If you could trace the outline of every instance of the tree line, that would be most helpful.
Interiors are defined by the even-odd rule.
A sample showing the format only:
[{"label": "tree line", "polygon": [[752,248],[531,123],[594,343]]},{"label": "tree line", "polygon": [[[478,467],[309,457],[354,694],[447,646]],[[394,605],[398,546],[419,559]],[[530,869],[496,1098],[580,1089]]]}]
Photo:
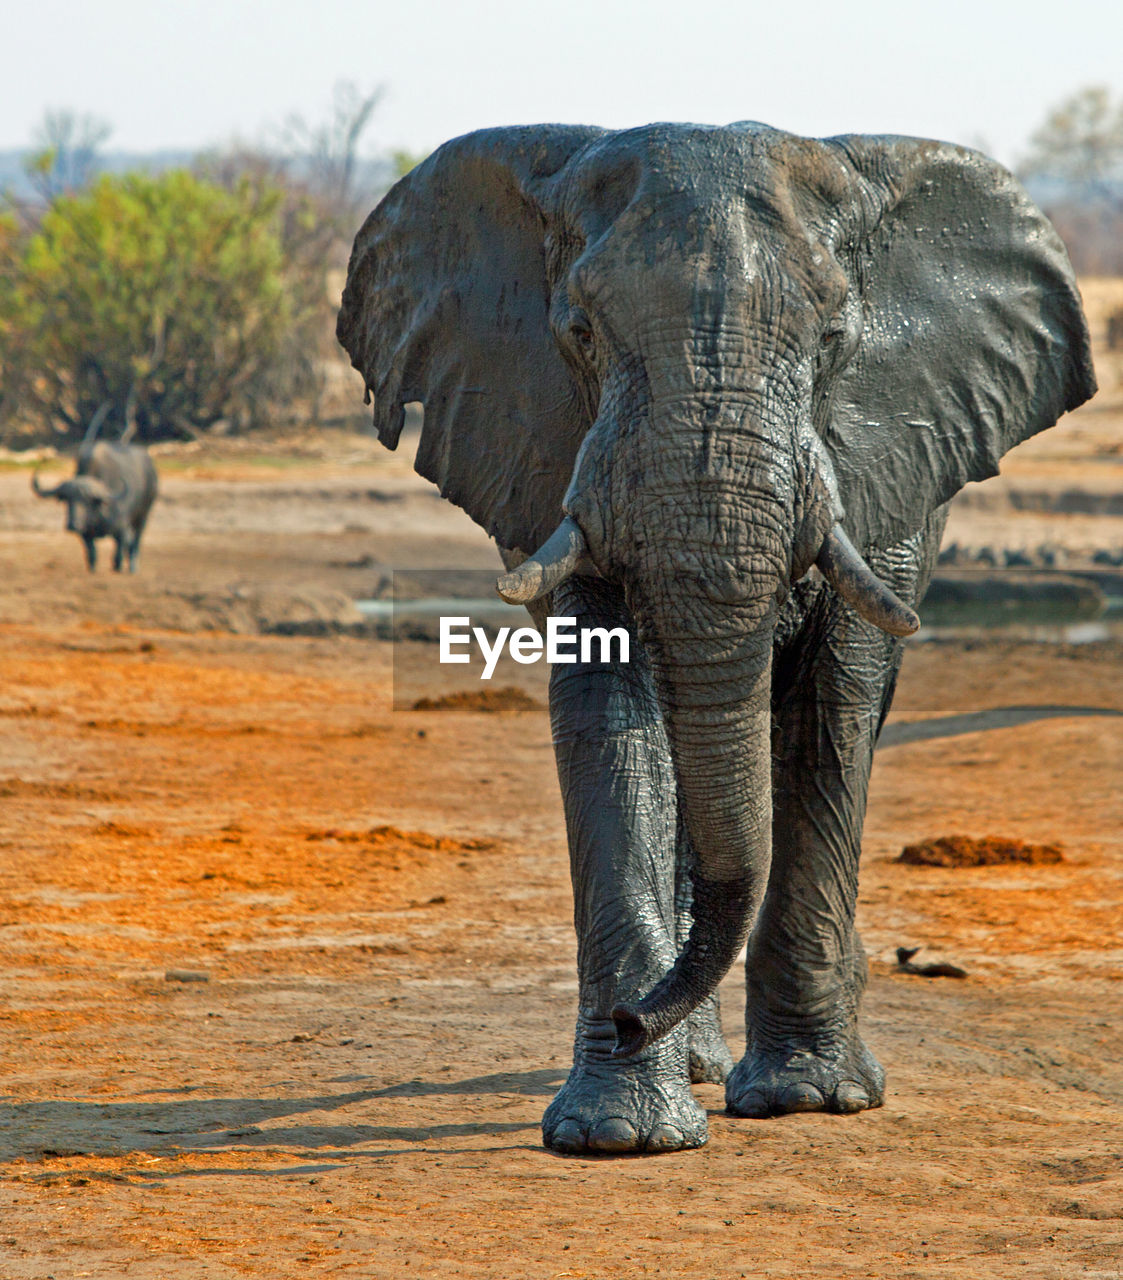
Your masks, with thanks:
[{"label": "tree line", "polygon": [[[271,147],[235,147],[199,157],[191,167],[159,173],[98,174],[98,152],[110,132],[102,122],[65,112],[48,112],[25,168],[36,199],[6,197],[0,210],[0,441],[76,440],[96,418],[104,435],[149,441],[197,435],[217,426],[237,432],[288,416],[318,417],[324,362],[334,355],[333,320],[338,301],[328,282],[344,265],[353,233],[383,187],[413,165],[415,158],[399,151],[386,160],[380,181],[359,181],[359,148],[377,107],[379,93],[338,85],[328,119],[316,126],[291,117]],[[1033,136],[1020,172],[1066,239],[1078,273],[1123,274],[1123,104],[1102,87],[1082,90],[1052,109]]]}]

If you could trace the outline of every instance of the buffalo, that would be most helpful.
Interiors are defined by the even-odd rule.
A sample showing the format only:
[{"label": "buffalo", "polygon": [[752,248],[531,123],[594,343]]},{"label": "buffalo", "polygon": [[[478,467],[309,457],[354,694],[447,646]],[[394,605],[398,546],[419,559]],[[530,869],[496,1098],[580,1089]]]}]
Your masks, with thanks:
[{"label": "buffalo", "polygon": [[150,509],[157,495],[157,477],[155,468],[146,450],[140,446],[100,441],[80,449],[75,475],[52,489],[41,488],[37,472],[32,478],[32,488],[37,495],[67,502],[67,530],[76,533],[84,542],[88,569],[94,572],[97,557],[96,539],[111,536],[116,542],[113,570],[122,571],[127,557],[129,573],[136,571],[139,544]]}]

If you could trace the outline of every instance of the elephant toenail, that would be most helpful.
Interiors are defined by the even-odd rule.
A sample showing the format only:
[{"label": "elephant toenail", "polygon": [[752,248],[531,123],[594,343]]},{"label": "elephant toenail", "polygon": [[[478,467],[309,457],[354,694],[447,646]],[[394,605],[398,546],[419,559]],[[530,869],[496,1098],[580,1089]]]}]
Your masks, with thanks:
[{"label": "elephant toenail", "polygon": [[750,1118],[767,1118],[773,1113],[765,1094],[757,1089],[748,1089],[734,1096],[727,1096],[727,1111],[738,1116]]},{"label": "elephant toenail", "polygon": [[590,1135],[589,1149],[605,1152],[619,1152],[636,1150],[639,1144],[637,1132],[630,1122],[620,1117],[609,1117],[599,1123]]},{"label": "elephant toenail", "polygon": [[854,1081],[842,1081],[836,1088],[834,1096],[835,1106],[840,1113],[853,1113],[870,1107],[870,1099],[868,1093],[864,1087]]},{"label": "elephant toenail", "polygon": [[779,1096],[778,1101],[780,1108],[786,1113],[823,1110],[825,1106],[824,1094],[814,1085],[804,1082],[800,1082],[786,1087]]},{"label": "elephant toenail", "polygon": [[559,1151],[566,1153],[573,1153],[585,1151],[587,1147],[584,1130],[574,1119],[564,1119],[554,1130],[551,1136],[546,1139],[547,1145]]},{"label": "elephant toenail", "polygon": [[646,1150],[650,1152],[657,1152],[681,1150],[685,1144],[684,1136],[677,1128],[668,1124],[660,1124],[653,1127],[646,1144]]}]

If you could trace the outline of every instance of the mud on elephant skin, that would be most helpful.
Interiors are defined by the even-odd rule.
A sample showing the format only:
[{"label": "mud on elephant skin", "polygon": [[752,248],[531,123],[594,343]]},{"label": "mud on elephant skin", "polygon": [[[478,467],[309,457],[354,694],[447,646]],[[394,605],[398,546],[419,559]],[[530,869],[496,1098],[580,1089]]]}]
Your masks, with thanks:
[{"label": "mud on elephant skin", "polygon": [[[505,548],[505,596],[589,624],[633,627],[640,658],[629,666],[555,666],[550,703],[570,847],[578,940],[579,1002],[574,1068],[544,1117],[545,1142],[564,1151],[643,1151],[698,1146],[707,1132],[689,1081],[725,1077],[730,1110],[752,1116],[807,1109],[857,1110],[883,1101],[883,1072],[857,1032],[865,962],[853,925],[859,851],[871,757],[942,531],[945,504],[965,482],[994,474],[1003,453],[1094,393],[1087,332],[1070,266],[1055,232],[1008,173],[978,153],[944,143],[895,137],[800,138],[753,122],[724,127],[661,124],[623,132],[560,125],[486,130],[449,142],[393,188],[356,236],[337,334],[365,379],[380,440],[395,447],[408,401],[425,405],[417,467]],[[731,1073],[712,994],[750,931],[746,1055]]]}]

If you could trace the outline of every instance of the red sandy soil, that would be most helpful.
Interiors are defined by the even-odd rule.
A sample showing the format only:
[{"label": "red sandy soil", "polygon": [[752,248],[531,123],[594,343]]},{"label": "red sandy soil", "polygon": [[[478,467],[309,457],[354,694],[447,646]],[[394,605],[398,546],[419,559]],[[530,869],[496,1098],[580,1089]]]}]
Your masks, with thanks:
[{"label": "red sandy soil", "polygon": [[[1123,868],[1118,780],[1123,719],[1080,717],[893,747],[878,757],[868,831],[861,922],[873,963],[865,1026],[891,1077],[888,1106],[853,1118],[801,1115],[757,1123],[725,1117],[720,1088],[698,1089],[711,1114],[711,1144],[701,1152],[634,1160],[568,1160],[541,1149],[536,1123],[566,1068],[574,1000],[574,962],[563,831],[544,713],[389,712],[386,645],[363,641],[179,635],[84,626],[58,635],[13,625],[2,629],[5,812],[0,850],[0,961],[5,1072],[0,1096],[0,1274],[7,1280],[54,1276],[906,1276],[1116,1276],[1123,1247],[1123,1159],[1120,1155]],[[1004,698],[1022,702],[1047,678],[1055,701],[1119,707],[1118,653],[1029,647],[921,648],[909,656],[897,716],[949,715],[992,700],[999,671]],[[1067,844],[1066,863],[949,870],[897,863],[902,843],[948,826]],[[965,983],[931,982],[893,972],[896,945],[918,945],[969,970]],[[727,1034],[741,1038],[740,975],[726,981]],[[167,982],[167,969],[204,970],[209,983]]]},{"label": "red sandy soil", "polygon": [[[461,1277],[623,1280],[632,1277],[955,1277],[1123,1277],[1123,798],[1123,716],[1073,715],[885,747],[875,762],[858,920],[872,961],[863,1025],[890,1078],[886,1107],[849,1118],[802,1114],[761,1122],[726,1117],[720,1087],[699,1086],[712,1134],[704,1150],[652,1158],[572,1160],[541,1148],[538,1119],[568,1066],[576,989],[565,838],[545,711],[391,710],[391,645],[367,637],[259,635],[263,617],[336,609],[373,586],[370,550],[380,565],[496,564],[493,550],[461,519],[356,443],[357,458],[166,466],[166,486],[136,580],[81,573],[78,541],[61,533],[58,508],[28,498],[25,470],[0,475],[5,560],[0,614],[0,1278]],[[915,645],[907,658],[892,721],[915,721],[1033,703],[1123,711],[1119,647],[995,643]],[[956,868],[904,866],[900,849],[947,831],[1065,846],[1064,862]],[[963,982],[933,981],[896,971],[898,945],[968,970]],[[743,974],[732,973],[723,988],[727,1038],[741,1052]],[[168,980],[169,969],[206,973],[208,982]]]}]

